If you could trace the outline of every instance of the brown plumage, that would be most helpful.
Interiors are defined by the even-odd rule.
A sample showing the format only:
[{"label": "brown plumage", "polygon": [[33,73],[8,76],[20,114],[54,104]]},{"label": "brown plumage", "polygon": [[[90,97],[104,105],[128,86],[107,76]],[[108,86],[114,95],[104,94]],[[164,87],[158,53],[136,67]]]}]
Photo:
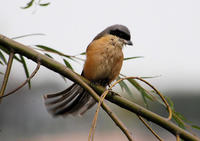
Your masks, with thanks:
[{"label": "brown plumage", "polygon": [[[120,25],[114,25],[107,28],[103,31],[97,35],[87,48],[86,53],[86,59],[82,73],[83,76],[92,82],[97,83],[105,87],[113,81],[119,74],[122,66],[123,60],[123,54],[122,49],[125,44],[132,45],[132,43],[130,40],[130,33],[127,27]],[[45,95],[44,97],[47,108],[50,113],[54,116],[60,115],[65,116],[69,114],[77,114],[82,115],[96,103],[96,102],[82,87],[75,83],[65,90],[61,92],[54,94]]]}]

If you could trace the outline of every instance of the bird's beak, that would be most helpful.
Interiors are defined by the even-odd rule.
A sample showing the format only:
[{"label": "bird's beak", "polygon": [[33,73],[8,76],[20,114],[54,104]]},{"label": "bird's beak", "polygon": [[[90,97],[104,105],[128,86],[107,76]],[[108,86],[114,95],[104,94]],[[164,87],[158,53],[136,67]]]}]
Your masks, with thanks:
[{"label": "bird's beak", "polygon": [[125,44],[133,46],[131,45],[133,45],[132,41],[128,40],[129,41],[125,40]]}]

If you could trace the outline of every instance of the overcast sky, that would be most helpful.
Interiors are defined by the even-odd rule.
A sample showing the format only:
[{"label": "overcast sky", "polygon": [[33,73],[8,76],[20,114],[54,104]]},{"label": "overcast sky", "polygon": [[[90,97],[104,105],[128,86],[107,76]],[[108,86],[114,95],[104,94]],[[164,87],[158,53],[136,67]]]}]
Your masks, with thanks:
[{"label": "overcast sky", "polygon": [[[41,44],[49,46],[68,54],[74,55],[84,51],[94,36],[108,26],[116,23],[125,25],[130,29],[134,46],[132,47],[127,46],[124,50],[125,57],[138,56],[144,56],[144,58],[124,62],[122,73],[128,76],[161,76],[157,78],[150,80],[158,89],[165,90],[174,89],[176,88],[190,91],[192,90],[200,91],[199,83],[200,84],[200,0],[169,0],[165,1],[161,0],[101,0],[97,1],[93,0],[69,0],[63,1],[59,0],[49,1],[52,3],[47,7],[43,8],[35,7],[25,10],[20,9],[20,7],[25,6],[29,0],[7,0],[0,3],[0,33],[9,37],[13,37],[30,33],[44,33],[46,36],[29,37],[17,40],[18,41],[28,45]],[[75,70],[80,73],[82,68],[80,64],[75,64]]]}]

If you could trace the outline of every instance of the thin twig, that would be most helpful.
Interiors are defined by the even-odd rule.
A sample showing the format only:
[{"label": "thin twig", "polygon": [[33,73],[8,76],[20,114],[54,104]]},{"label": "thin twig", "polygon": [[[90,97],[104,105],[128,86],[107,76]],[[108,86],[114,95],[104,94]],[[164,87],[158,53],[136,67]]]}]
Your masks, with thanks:
[{"label": "thin twig", "polygon": [[176,134],[176,141],[180,141],[180,137],[179,134]]},{"label": "thin twig", "polygon": [[94,140],[94,137],[96,125],[98,117],[98,114],[102,103],[105,97],[109,91],[107,89],[101,96],[99,101],[98,104],[94,117],[91,128],[89,134],[88,141],[90,141],[91,140],[91,136],[92,137],[92,141]]},{"label": "thin twig", "polygon": [[0,99],[3,98],[4,98],[14,93],[20,89],[28,83],[35,75],[38,71],[40,67],[40,62],[38,62],[37,66],[33,72],[30,76],[31,77],[29,77],[19,86],[15,89],[5,95],[1,96]]},{"label": "thin twig", "polygon": [[8,62],[6,70],[4,77],[4,79],[1,87],[0,96],[0,101],[1,103],[1,98],[4,94],[7,84],[9,76],[11,69],[14,56],[14,51],[10,51],[9,59]]},{"label": "thin twig", "polygon": [[154,133],[156,132],[154,131],[153,130],[146,122],[141,116],[137,115],[138,117],[143,123],[152,133],[159,141],[163,141],[164,140],[160,138],[158,134]]}]

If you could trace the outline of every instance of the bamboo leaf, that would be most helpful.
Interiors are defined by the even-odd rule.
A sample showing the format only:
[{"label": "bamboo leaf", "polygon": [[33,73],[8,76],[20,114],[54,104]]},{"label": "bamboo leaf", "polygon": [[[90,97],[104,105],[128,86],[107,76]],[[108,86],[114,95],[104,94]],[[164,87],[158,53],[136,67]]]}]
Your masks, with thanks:
[{"label": "bamboo leaf", "polygon": [[[175,111],[174,104],[172,100],[168,97],[165,96],[166,99],[169,105],[172,110],[173,116],[173,118],[178,125],[180,127],[184,129],[185,129],[185,123],[191,123],[191,121],[189,121],[181,114]],[[190,126],[193,127],[193,125]]]},{"label": "bamboo leaf", "polygon": [[[119,84],[122,90],[125,90],[129,95],[133,96],[132,92],[131,91],[127,85],[124,81],[120,81]],[[121,79],[122,78],[118,76],[117,80]]]},{"label": "bamboo leaf", "polygon": [[0,52],[0,59],[5,63],[3,64],[7,64],[7,61],[5,57],[1,51]]},{"label": "bamboo leaf", "polygon": [[132,79],[127,79],[138,91],[142,93],[142,95],[145,95],[143,96],[147,98],[152,101],[153,101],[152,97],[150,96],[149,95],[143,87],[141,86],[140,85],[138,82]]},{"label": "bamboo leaf", "polygon": [[[21,55],[20,54],[21,62],[22,63],[26,76],[26,78],[29,78],[30,77],[27,65],[25,60],[23,56]],[[29,79],[28,84],[30,90],[31,87],[31,83]]]},{"label": "bamboo leaf", "polygon": [[20,59],[15,55],[14,54],[14,59],[20,62],[21,63],[22,62],[21,59]]},{"label": "bamboo leaf", "polygon": [[82,53],[79,54],[81,55],[86,55],[86,52],[82,52]]},{"label": "bamboo leaf", "polygon": [[143,56],[136,56],[134,57],[130,57],[124,58],[124,61],[132,59],[143,58]]},{"label": "bamboo leaf", "polygon": [[178,125],[180,127],[184,129],[185,129],[185,126],[183,121],[179,118],[174,110],[173,111],[173,118]]},{"label": "bamboo leaf", "polygon": [[62,53],[56,50],[46,46],[42,45],[35,45],[35,46],[44,50],[48,52],[50,52],[58,54],[62,54]]},{"label": "bamboo leaf", "polygon": [[43,3],[41,4],[40,2],[39,6],[43,6],[44,7],[49,5],[51,3],[49,2],[47,3]]},{"label": "bamboo leaf", "polygon": [[0,64],[3,65],[4,65],[2,61],[0,59]]},{"label": "bamboo leaf", "polygon": [[26,6],[20,8],[25,9],[26,9],[32,6],[34,1],[36,0],[30,0],[32,1],[28,2]]},{"label": "bamboo leaf", "polygon": [[152,97],[150,96],[149,95],[144,88],[140,86],[140,84],[136,81],[132,79],[127,79],[129,82],[130,83],[141,93],[145,106],[148,108],[147,98],[152,101],[153,101]]},{"label": "bamboo leaf", "polygon": [[46,53],[43,54],[53,59],[54,58],[50,55]]},{"label": "bamboo leaf", "polygon": [[66,66],[72,70],[73,70],[73,69],[70,63],[65,59],[63,59],[64,62]]},{"label": "bamboo leaf", "polygon": [[74,61],[74,60],[71,56],[64,54],[61,52],[46,46],[42,45],[34,45],[37,47],[44,50],[45,51],[57,54],[61,56],[67,57],[68,58]]},{"label": "bamboo leaf", "polygon": [[[124,89],[123,84],[119,82],[120,87],[123,92]],[[118,76],[116,80],[118,80],[122,78]]]},{"label": "bamboo leaf", "polygon": [[181,119],[183,121],[187,123],[191,123],[191,121],[187,120],[183,115],[175,111],[174,111],[177,117]]},{"label": "bamboo leaf", "polygon": [[194,128],[200,130],[200,126],[194,125],[190,125]]},{"label": "bamboo leaf", "polygon": [[156,76],[144,77],[140,77],[143,79],[148,79],[160,77],[160,75],[158,75]]},{"label": "bamboo leaf", "polygon": [[119,82],[120,87],[122,91],[124,91],[123,84]]}]

